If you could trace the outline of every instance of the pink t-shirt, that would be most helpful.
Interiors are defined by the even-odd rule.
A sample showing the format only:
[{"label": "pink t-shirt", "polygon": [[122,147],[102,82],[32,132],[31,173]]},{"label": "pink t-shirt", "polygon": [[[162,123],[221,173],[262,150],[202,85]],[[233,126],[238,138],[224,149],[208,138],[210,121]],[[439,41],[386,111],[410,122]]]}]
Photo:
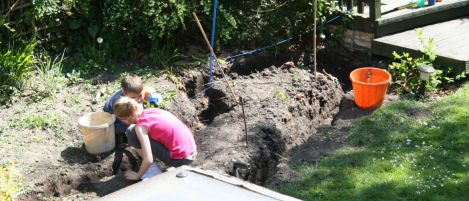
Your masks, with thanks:
[{"label": "pink t-shirt", "polygon": [[171,113],[167,111],[153,108],[144,110],[137,121],[136,125],[140,125],[145,126],[148,130],[149,137],[163,144],[167,148],[169,149],[170,157],[173,159],[182,159],[192,154],[196,150],[196,146],[194,138],[192,132],[184,123]]}]

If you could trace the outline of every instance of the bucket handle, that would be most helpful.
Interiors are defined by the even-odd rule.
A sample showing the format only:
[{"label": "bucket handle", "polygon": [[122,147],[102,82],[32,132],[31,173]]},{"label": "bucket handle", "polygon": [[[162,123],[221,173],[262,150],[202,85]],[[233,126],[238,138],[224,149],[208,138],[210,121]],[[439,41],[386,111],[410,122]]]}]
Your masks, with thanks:
[{"label": "bucket handle", "polygon": [[[86,145],[86,142],[87,144],[89,140],[87,140],[89,136],[90,138],[91,134],[83,137],[85,138],[83,139]],[[84,128],[81,128],[81,132],[84,133]],[[92,132],[92,134],[93,134],[93,133]]]},{"label": "bucket handle", "polygon": [[372,72],[371,74],[371,70],[370,69],[367,73],[367,83],[371,82],[370,81],[370,79]]},{"label": "bucket handle", "polygon": [[105,142],[108,142],[108,137],[109,139],[108,132],[109,127],[106,127],[105,130]]}]

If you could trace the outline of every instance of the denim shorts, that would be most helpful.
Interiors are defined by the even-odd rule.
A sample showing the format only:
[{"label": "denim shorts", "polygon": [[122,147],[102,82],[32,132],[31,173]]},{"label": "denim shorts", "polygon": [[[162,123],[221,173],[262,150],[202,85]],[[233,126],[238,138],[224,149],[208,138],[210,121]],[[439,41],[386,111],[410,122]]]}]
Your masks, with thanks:
[{"label": "denim shorts", "polygon": [[[191,155],[191,157],[187,157],[183,159],[174,159],[170,158],[169,149],[159,142],[151,138],[148,139],[150,139],[150,143],[153,156],[154,159],[157,159],[165,163],[166,165],[174,167],[178,167],[184,165],[190,165],[193,161],[195,158],[195,156]],[[125,133],[127,138],[128,144],[133,147],[137,149],[141,149],[141,145],[139,141],[134,128],[136,124],[131,124],[127,129]]]}]

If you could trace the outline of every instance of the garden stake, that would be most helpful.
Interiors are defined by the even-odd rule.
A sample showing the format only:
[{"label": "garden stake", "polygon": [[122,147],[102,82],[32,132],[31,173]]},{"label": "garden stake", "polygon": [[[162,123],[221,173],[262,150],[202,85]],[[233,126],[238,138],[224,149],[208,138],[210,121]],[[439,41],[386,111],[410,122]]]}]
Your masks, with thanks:
[{"label": "garden stake", "polygon": [[246,145],[248,148],[248,136],[247,129],[246,118],[244,108],[244,103],[242,97],[240,96],[239,98],[242,109],[244,121],[245,131]]},{"label": "garden stake", "polygon": [[316,37],[317,29],[316,31],[317,26],[316,22],[317,8],[317,0],[315,0],[314,3],[314,29],[313,36],[314,60],[314,73],[315,81],[317,81],[317,59],[316,55],[317,51],[316,46]]},{"label": "garden stake", "polygon": [[203,28],[201,25],[199,20],[196,14],[194,12],[192,13],[199,28],[204,38],[209,50],[210,50],[217,65],[221,71],[223,76],[224,76],[224,80],[225,80],[228,86],[229,87],[232,94],[235,102],[237,103],[235,104],[239,104],[239,103],[233,90],[221,66],[218,61],[218,59],[212,48]]}]

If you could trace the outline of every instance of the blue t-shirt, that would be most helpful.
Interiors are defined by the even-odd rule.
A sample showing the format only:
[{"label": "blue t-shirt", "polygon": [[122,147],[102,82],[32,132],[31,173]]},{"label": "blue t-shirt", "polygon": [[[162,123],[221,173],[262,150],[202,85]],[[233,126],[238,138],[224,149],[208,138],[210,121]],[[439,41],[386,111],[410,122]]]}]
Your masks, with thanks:
[{"label": "blue t-shirt", "polygon": [[[107,100],[103,109],[106,113],[107,112],[111,114],[114,114],[113,108],[114,104],[119,98],[123,96],[123,91],[122,89],[117,92],[111,97]],[[116,118],[115,125],[115,127],[122,126],[128,127],[129,126],[125,123],[121,121]]]},{"label": "blue t-shirt", "polygon": [[[113,108],[114,104],[120,97],[125,96],[123,95],[123,91],[122,89],[117,92],[111,97],[107,100],[103,109],[106,112],[111,113],[109,114],[114,114]],[[115,127],[122,126],[128,127],[129,125],[123,122],[116,118],[115,125]],[[142,109],[143,107],[143,101],[142,104]]]}]

